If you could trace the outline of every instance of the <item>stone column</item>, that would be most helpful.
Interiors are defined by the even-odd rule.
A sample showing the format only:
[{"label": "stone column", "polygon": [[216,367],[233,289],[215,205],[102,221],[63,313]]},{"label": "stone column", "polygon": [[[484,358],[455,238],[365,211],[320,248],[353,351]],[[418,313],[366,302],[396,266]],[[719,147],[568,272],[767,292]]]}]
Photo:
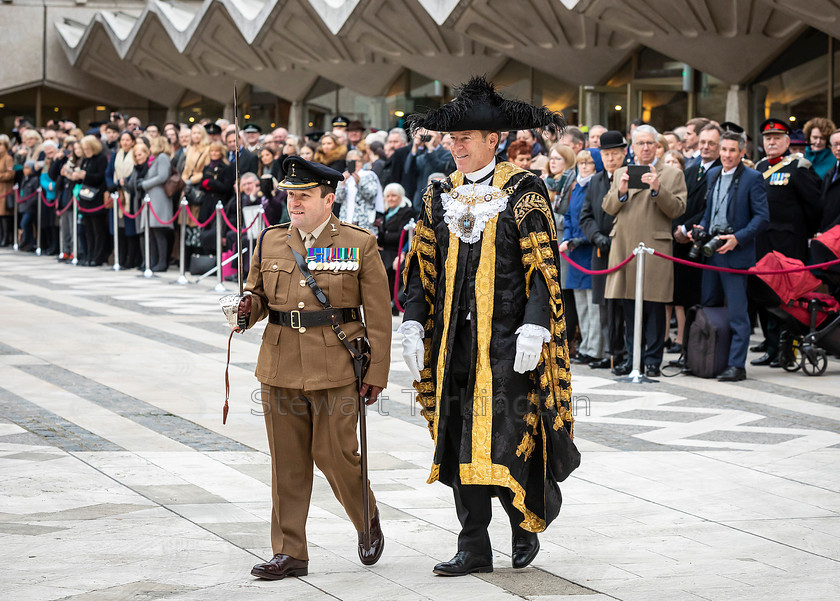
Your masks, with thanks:
[{"label": "stone column", "polygon": [[725,120],[736,123],[749,130],[749,97],[748,90],[738,85],[731,85],[727,93],[725,115]]},{"label": "stone column", "polygon": [[303,126],[305,117],[305,104],[301,101],[293,101],[290,107],[288,129],[289,133],[299,136],[303,136],[305,129]]}]

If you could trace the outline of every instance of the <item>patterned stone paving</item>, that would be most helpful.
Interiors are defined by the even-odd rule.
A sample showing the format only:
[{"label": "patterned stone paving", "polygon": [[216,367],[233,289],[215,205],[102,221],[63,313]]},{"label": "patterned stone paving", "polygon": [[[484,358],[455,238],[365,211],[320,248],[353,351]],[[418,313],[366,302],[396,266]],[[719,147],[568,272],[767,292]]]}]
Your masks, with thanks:
[{"label": "patterned stone paving", "polygon": [[746,382],[731,385],[679,376],[641,387],[614,381],[605,370],[573,369],[577,442],[583,453],[582,467],[562,485],[565,503],[559,519],[541,536],[542,549],[532,568],[516,572],[509,567],[509,529],[498,516],[491,526],[496,572],[453,580],[433,577],[430,567],[453,554],[458,527],[449,488],[426,484],[432,443],[412,397],[409,376],[401,361],[398,335],[393,342],[391,385],[386,398],[369,413],[371,480],[380,505],[388,545],[380,564],[364,569],[355,557],[355,533],[323,477],[316,477],[308,525],[310,576],[277,583],[255,581],[247,572],[262,557],[269,556],[270,470],[253,373],[260,330],[233,339],[231,414],[226,427],[220,424],[226,332],[211,281],[185,287],[172,285],[174,272],[149,281],[132,272],[64,266],[49,259],[0,251],[0,456],[0,555],[8,569],[0,573],[2,597],[17,600],[133,600],[380,599],[683,600],[835,599],[840,597],[836,576],[840,561],[840,394],[840,362],[832,360],[821,379],[755,368]]}]

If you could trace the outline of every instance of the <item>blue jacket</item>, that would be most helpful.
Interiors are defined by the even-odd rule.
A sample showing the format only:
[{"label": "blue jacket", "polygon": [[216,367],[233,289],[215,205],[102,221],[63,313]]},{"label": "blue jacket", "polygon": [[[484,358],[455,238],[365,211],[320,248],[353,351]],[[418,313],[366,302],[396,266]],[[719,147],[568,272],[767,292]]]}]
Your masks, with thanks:
[{"label": "blue jacket", "polygon": [[[722,266],[737,269],[746,269],[756,264],[756,252],[755,241],[756,235],[763,231],[769,222],[769,211],[764,180],[760,172],[739,164],[734,177],[738,180],[737,191],[734,179],[728,191],[727,220],[733,230],[738,244],[735,249],[717,257],[716,263]],[[713,201],[712,190],[723,169],[719,166],[709,170],[706,175],[709,196],[707,200],[705,214],[700,224],[708,231],[712,217]],[[735,192],[738,196],[733,199]]]}]

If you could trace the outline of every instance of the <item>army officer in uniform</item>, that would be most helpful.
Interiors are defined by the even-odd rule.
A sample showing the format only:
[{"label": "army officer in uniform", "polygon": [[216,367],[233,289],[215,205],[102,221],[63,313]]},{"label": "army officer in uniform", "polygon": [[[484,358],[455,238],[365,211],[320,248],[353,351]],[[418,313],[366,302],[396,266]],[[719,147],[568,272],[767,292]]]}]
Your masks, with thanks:
[{"label": "army officer in uniform", "polygon": [[[331,211],[341,173],[293,155],[284,161],[285,179],[278,185],[289,193],[287,204],[291,222],[265,229],[257,246],[245,289],[251,293],[240,302],[239,313],[247,318],[248,328],[268,316],[256,369],[259,381],[272,462],[272,498],[271,539],[274,556],[269,562],[256,565],[251,572],[256,577],[275,580],[308,574],[308,558],[305,529],[311,494],[314,463],[324,474],[359,534],[359,556],[366,566],[379,560],[384,543],[374,496],[370,492],[371,547],[367,550],[361,541],[364,524],[362,500],[362,478],[357,447],[356,426],[360,393],[373,403],[387,383],[390,362],[391,316],[387,277],[374,236],[362,228],[340,222]],[[359,391],[350,354],[331,326],[333,317],[350,340],[366,335],[370,342],[371,362]],[[323,258],[337,252],[348,259],[340,270],[321,262],[310,272],[334,309],[325,310],[306,281],[295,260],[293,249],[302,255]],[[359,308],[364,307],[364,324]]]}]

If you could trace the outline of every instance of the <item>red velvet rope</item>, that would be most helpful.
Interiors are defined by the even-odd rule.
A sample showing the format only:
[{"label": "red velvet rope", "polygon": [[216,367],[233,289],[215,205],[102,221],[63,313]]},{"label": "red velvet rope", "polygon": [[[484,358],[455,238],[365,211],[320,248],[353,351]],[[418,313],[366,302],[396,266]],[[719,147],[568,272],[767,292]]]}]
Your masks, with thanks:
[{"label": "red velvet rope", "polygon": [[618,271],[628,264],[629,262],[635,258],[635,254],[630,255],[615,267],[603,270],[592,270],[582,267],[571,259],[564,253],[560,253],[560,256],[576,269],[588,275],[606,275]]},{"label": "red velvet rope", "polygon": [[72,208],[76,201],[75,197],[73,197],[73,199],[66,205],[64,209],[57,209],[56,213],[57,217],[62,215]]},{"label": "red velvet rope", "polygon": [[117,197],[117,202],[119,206],[123,213],[123,216],[130,219],[133,219],[139,216],[142,212],[142,207],[137,211],[133,214],[129,213],[126,209],[124,204],[118,195]]},{"label": "red velvet rope", "polygon": [[40,189],[28,196],[24,198],[19,198],[18,193],[19,191],[16,189],[6,195],[8,196],[14,193],[16,197],[16,202],[19,204],[27,201],[33,198],[38,195],[42,191]]},{"label": "red velvet rope", "polygon": [[175,222],[179,215],[183,207],[179,205],[179,209],[174,213],[173,217],[169,220],[164,221],[157,215],[151,203],[149,203],[149,208],[152,214],[157,221],[162,225],[166,226],[170,225]]},{"label": "red velvet rope", "polygon": [[201,223],[194,217],[190,211],[187,211],[186,213],[189,219],[192,220],[195,225],[200,228],[203,228],[210,224],[214,220],[216,216],[215,210],[211,215],[205,222]]},{"label": "red velvet rope", "polygon": [[406,231],[404,228],[400,235],[398,246],[398,252],[397,256],[398,262],[395,277],[393,296],[396,308],[400,313],[404,313],[404,309],[399,302],[398,296],[399,296],[400,273],[401,263],[401,252],[403,247],[403,243],[406,235]]},{"label": "red velvet rope", "polygon": [[80,207],[79,205],[78,210],[84,213],[92,213],[100,211],[109,208],[104,203],[98,207],[90,208],[91,209]]},{"label": "red velvet rope", "polygon": [[264,212],[262,215],[262,216],[264,223],[266,227],[270,227],[271,225]]},{"label": "red velvet rope", "polygon": [[[231,230],[236,230],[236,228],[228,219],[226,213],[222,210],[222,215],[225,222]],[[242,229],[240,233],[246,233],[256,222],[260,215],[256,215],[250,224],[243,229]]]},{"label": "red velvet rope", "polygon": [[747,270],[743,270],[727,268],[701,264],[686,260],[667,255],[654,251],[653,255],[673,262],[701,269],[721,272],[750,275],[776,275],[808,271],[820,269],[834,265],[840,264],[840,259],[813,265],[792,268],[779,270],[758,270],[754,267]]}]

